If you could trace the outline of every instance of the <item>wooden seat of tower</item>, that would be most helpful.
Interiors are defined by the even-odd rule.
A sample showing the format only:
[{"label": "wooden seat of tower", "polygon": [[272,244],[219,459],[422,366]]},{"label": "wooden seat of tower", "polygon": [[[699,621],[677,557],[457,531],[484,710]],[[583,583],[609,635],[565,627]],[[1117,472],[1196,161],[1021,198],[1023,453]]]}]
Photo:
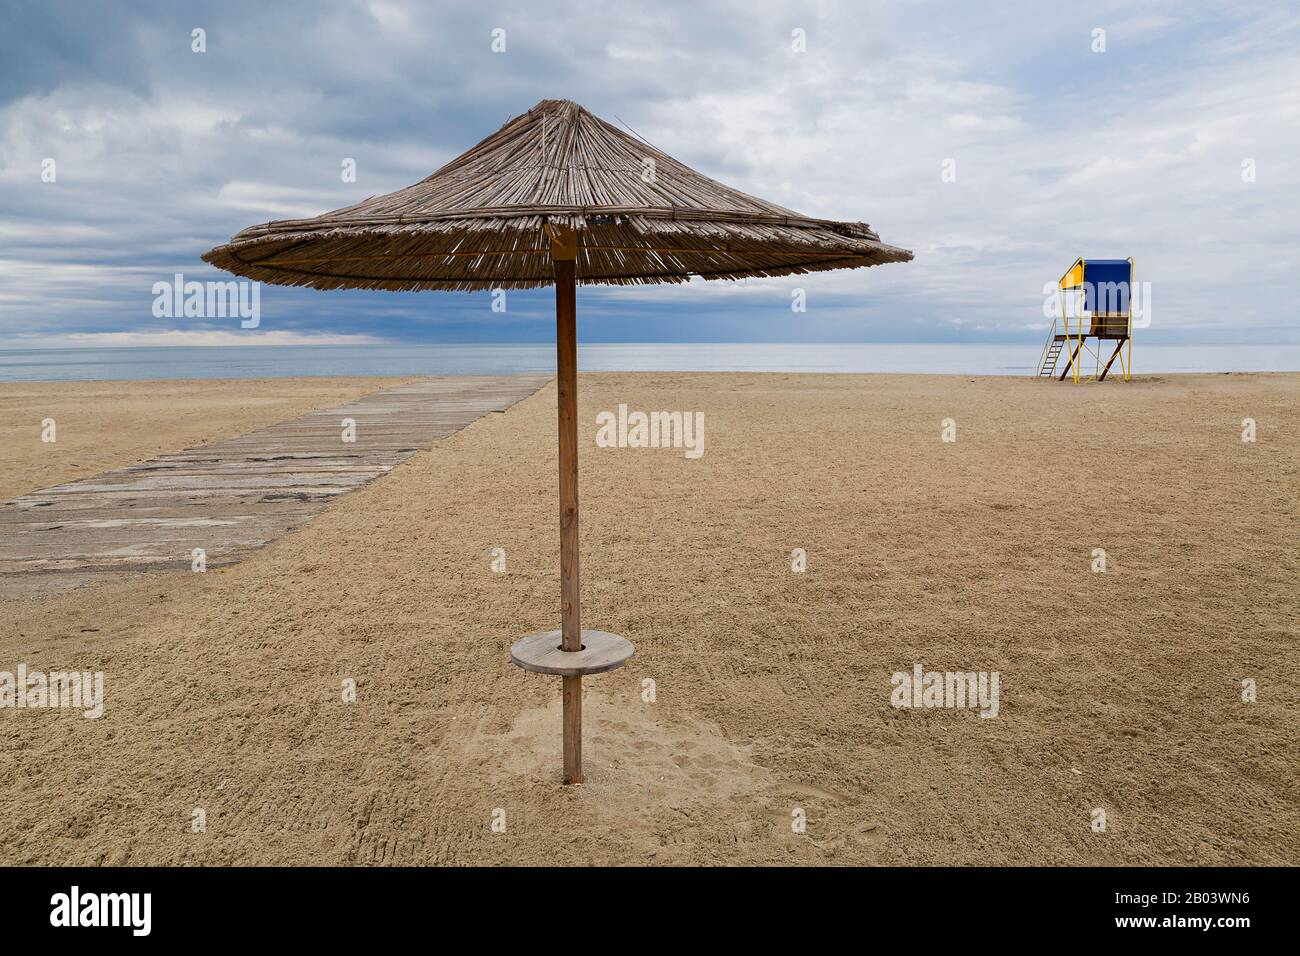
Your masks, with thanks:
[{"label": "wooden seat of tower", "polygon": [[621,636],[602,631],[585,629],[581,631],[582,650],[566,651],[561,649],[562,632],[558,629],[529,635],[516,641],[511,648],[511,659],[518,666],[529,671],[573,677],[613,670],[621,666],[634,656],[635,650],[631,642]]},{"label": "wooden seat of tower", "polygon": [[1127,338],[1129,326],[1129,317],[1126,312],[1119,314],[1096,314],[1092,315],[1090,334],[1097,337],[1113,338],[1122,336]]}]

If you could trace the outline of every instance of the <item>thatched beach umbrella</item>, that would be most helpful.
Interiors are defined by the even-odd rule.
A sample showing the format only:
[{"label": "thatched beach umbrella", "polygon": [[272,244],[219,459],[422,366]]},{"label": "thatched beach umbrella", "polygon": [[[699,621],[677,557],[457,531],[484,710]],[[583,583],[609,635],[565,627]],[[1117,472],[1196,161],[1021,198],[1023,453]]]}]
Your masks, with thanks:
[{"label": "thatched beach umbrella", "polygon": [[203,254],[205,262],[256,281],[321,289],[468,290],[556,287],[562,629],[524,637],[512,646],[511,659],[524,669],[562,675],[564,781],[581,782],[581,676],[617,668],[633,655],[632,645],[621,636],[580,628],[579,587],[575,284],[640,284],[787,275],[911,260],[911,252],[884,244],[866,224],[814,219],[734,190],[695,171],[567,100],[544,100],[418,184],[310,219],[272,222],[243,230],[228,243]]}]

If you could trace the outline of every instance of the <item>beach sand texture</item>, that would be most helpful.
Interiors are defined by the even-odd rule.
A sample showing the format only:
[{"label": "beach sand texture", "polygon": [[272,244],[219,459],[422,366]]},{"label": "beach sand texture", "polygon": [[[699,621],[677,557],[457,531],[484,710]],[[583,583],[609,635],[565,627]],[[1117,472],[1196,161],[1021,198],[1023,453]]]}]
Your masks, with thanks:
[{"label": "beach sand texture", "polygon": [[[583,374],[580,385],[583,625],[628,636],[638,654],[625,668],[586,680],[586,785],[560,787],[559,681],[511,666],[507,649],[519,635],[559,626],[554,384],[505,412],[476,421],[230,569],[159,573],[0,607],[0,670],[104,670],[105,716],[43,710],[0,711],[0,863],[523,864],[1300,864],[1297,497],[1300,490],[1300,375],[1187,375],[1080,386],[990,376]],[[95,383],[100,397],[79,404],[70,386],[46,386],[67,402],[59,428],[86,431],[86,461],[178,450],[162,446],[169,410],[232,402],[234,385],[188,382],[132,427],[113,408],[154,402],[139,385]],[[891,675],[920,663],[928,670],[998,671],[1000,713],[891,707]],[[706,452],[595,447],[595,416],[623,403],[633,410],[703,411]],[[7,441],[1,485],[15,492],[68,479],[68,465]],[[286,400],[280,419],[371,386],[313,381],[258,385]],[[807,572],[791,573],[793,548],[807,550]],[[943,419],[956,419],[957,442],[940,441]],[[1106,549],[1107,572],[1092,573],[1093,548]],[[1257,421],[1257,442],[1240,440],[1245,417]],[[506,550],[506,573],[491,571],[494,548]],[[1255,679],[1259,699],[1242,702],[1244,678]],[[356,703],[343,702],[345,680],[357,681]],[[1108,815],[1104,834],[1091,828],[1096,808]],[[806,814],[806,833],[792,832],[795,810]],[[32,386],[0,386],[6,400]]]}]

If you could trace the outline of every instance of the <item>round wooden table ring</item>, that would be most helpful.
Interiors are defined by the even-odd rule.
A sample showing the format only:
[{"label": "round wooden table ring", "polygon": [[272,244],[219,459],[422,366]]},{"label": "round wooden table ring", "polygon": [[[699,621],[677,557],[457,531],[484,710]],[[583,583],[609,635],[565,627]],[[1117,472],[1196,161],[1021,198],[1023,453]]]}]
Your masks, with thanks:
[{"label": "round wooden table ring", "polygon": [[511,660],[518,666],[528,671],[572,677],[604,672],[618,668],[634,656],[635,651],[631,642],[621,636],[601,631],[582,629],[581,635],[582,650],[566,652],[560,648],[562,631],[554,630],[529,635],[516,641],[511,647]]}]

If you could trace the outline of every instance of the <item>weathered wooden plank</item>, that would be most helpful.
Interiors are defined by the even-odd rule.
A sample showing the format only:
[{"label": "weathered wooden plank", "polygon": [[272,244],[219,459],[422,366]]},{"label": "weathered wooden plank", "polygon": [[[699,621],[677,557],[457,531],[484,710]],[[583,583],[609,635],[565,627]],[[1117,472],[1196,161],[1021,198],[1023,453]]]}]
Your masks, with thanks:
[{"label": "weathered wooden plank", "polygon": [[[32,493],[0,504],[0,598],[40,595],[149,570],[190,568],[192,549],[203,548],[208,568],[231,564],[323,510],[330,501],[381,476],[437,440],[450,436],[486,413],[504,411],[548,382],[548,375],[490,377],[446,377],[409,383],[250,433]],[[355,441],[343,441],[343,419],[355,421]]]}]

